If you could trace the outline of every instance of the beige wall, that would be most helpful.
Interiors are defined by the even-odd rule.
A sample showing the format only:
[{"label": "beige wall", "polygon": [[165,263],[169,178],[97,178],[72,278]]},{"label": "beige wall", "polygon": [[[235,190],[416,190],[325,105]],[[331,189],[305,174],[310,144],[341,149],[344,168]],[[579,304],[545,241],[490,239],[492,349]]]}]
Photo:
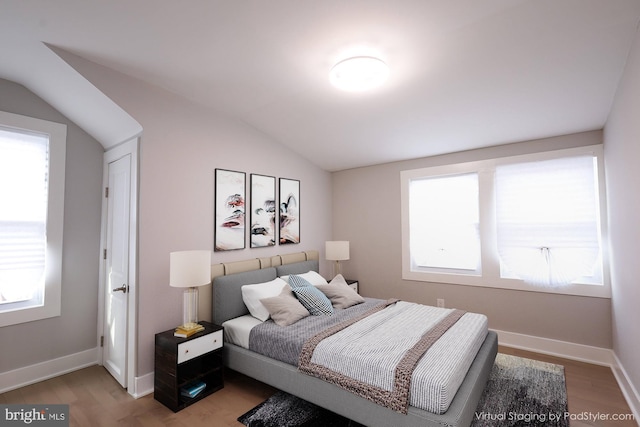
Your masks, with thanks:
[{"label": "beige wall", "polygon": [[617,93],[612,111],[605,127],[605,156],[609,204],[609,213],[610,245],[612,257],[612,275],[613,335],[614,350],[635,388],[636,406],[640,397],[637,393],[640,388],[640,308],[640,264],[638,260],[640,253],[638,245],[640,241],[640,138],[640,33],[637,33],[634,46],[631,53]]},{"label": "beige wall", "polygon": [[60,123],[67,124],[66,168],[63,249],[61,316],[0,328],[0,340],[3,344],[0,353],[0,373],[88,350],[96,346],[97,322],[98,277],[99,259],[98,255],[100,234],[102,171],[103,148],[99,143],[44,101],[22,86],[0,78],[0,110]]},{"label": "beige wall", "polygon": [[447,306],[487,314],[490,328],[606,348],[612,348],[610,299],[561,295],[402,280],[401,245],[400,171],[405,170],[564,148],[602,143],[602,132],[591,132],[452,154],[355,169],[333,173],[333,239],[351,241],[351,259],[342,265],[346,277],[359,279],[361,292],[366,296],[386,298],[393,297],[434,305],[437,298],[444,298]]},{"label": "beige wall", "polygon": [[138,283],[138,362],[135,376],[139,377],[153,371],[154,334],[180,325],[182,318],[181,290],[169,287],[169,253],[178,250],[213,249],[214,191],[214,169],[223,168],[246,172],[253,173],[301,180],[301,244],[213,253],[212,263],[217,263],[322,248],[331,231],[331,178],[329,173],[251,128],[218,112],[199,106],[156,87],[79,58],[70,56],[65,58],[75,68],[136,120],[143,128],[140,153],[139,248]]}]

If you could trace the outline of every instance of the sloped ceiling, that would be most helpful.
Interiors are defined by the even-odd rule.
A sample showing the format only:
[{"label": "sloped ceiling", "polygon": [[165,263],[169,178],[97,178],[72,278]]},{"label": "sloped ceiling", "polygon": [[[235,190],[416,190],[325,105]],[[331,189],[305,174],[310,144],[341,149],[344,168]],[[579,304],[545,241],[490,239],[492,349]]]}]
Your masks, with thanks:
[{"label": "sloped ceiling", "polygon": [[[639,0],[397,0],[342,1],[256,0],[241,1],[197,0],[179,2],[172,0],[56,0],[3,0],[0,16],[0,77],[22,83],[82,126],[107,148],[140,131],[138,124],[55,56],[45,43],[161,87],[249,124],[329,171],[603,128],[639,22],[640,4]],[[390,66],[390,78],[380,89],[359,94],[341,92],[329,85],[328,72],[337,61],[353,55],[376,55]],[[69,98],[69,90],[86,98]]]}]

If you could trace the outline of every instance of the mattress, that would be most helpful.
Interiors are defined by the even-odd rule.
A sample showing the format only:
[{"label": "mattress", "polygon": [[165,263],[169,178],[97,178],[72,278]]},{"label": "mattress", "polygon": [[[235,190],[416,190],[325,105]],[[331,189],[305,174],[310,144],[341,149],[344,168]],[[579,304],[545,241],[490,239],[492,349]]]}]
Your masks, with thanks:
[{"label": "mattress", "polygon": [[224,330],[224,340],[229,343],[234,344],[246,349],[249,349],[249,341],[251,329],[256,326],[262,323],[260,320],[250,315],[244,315],[239,317],[228,320],[222,323]]}]

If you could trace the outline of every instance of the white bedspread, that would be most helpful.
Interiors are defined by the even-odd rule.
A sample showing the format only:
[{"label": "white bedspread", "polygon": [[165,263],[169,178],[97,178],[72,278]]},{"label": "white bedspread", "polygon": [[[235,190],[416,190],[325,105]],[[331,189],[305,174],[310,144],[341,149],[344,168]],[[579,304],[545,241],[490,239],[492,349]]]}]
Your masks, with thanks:
[{"label": "white bedspread", "polygon": [[[321,341],[314,350],[311,362],[345,376],[388,391],[394,389],[394,376],[396,367],[407,351],[421,339],[423,335],[453,311],[401,301],[361,320],[355,324]],[[447,410],[487,334],[487,318],[483,314],[466,313],[434,343],[420,360],[412,374],[408,404],[435,413],[443,413]]]},{"label": "white bedspread", "polygon": [[[382,389],[389,389],[393,383],[393,374],[381,372],[379,365],[394,366],[384,358],[400,359],[407,349],[421,339],[422,335],[441,319],[448,316],[452,310],[428,306],[420,306],[403,317],[395,315],[399,308],[413,303],[400,302],[367,317],[321,341],[316,348],[329,348],[325,353],[327,359],[346,363],[346,368],[338,366],[329,360],[330,369],[356,371],[358,375],[352,376],[347,372],[343,375],[353,378],[363,378]],[[466,313],[435,342],[420,359],[411,376],[412,383],[408,399],[409,405],[435,413],[446,412],[486,337],[488,330],[487,317],[481,314]],[[366,298],[366,302],[343,310],[336,310],[333,316],[309,316],[290,326],[281,327],[270,321],[254,323],[251,327],[249,349],[277,360],[297,366],[304,345],[312,337],[343,322],[358,317],[386,301]],[[325,357],[314,351],[310,362],[324,366],[327,361],[318,359]],[[237,342],[238,337],[229,337]]]}]

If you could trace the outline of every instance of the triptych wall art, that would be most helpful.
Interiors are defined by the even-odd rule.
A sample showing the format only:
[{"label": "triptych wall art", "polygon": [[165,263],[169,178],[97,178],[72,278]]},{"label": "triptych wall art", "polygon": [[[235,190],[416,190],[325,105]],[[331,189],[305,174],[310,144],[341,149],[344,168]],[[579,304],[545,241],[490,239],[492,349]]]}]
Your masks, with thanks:
[{"label": "triptych wall art", "polygon": [[247,221],[249,225],[250,247],[254,248],[275,246],[277,240],[281,244],[295,244],[300,242],[300,180],[279,178],[279,204],[276,198],[276,177],[257,174],[250,174],[249,188],[250,192],[248,208],[246,193],[246,173],[222,169],[215,169],[215,200],[214,251],[245,249]]}]

